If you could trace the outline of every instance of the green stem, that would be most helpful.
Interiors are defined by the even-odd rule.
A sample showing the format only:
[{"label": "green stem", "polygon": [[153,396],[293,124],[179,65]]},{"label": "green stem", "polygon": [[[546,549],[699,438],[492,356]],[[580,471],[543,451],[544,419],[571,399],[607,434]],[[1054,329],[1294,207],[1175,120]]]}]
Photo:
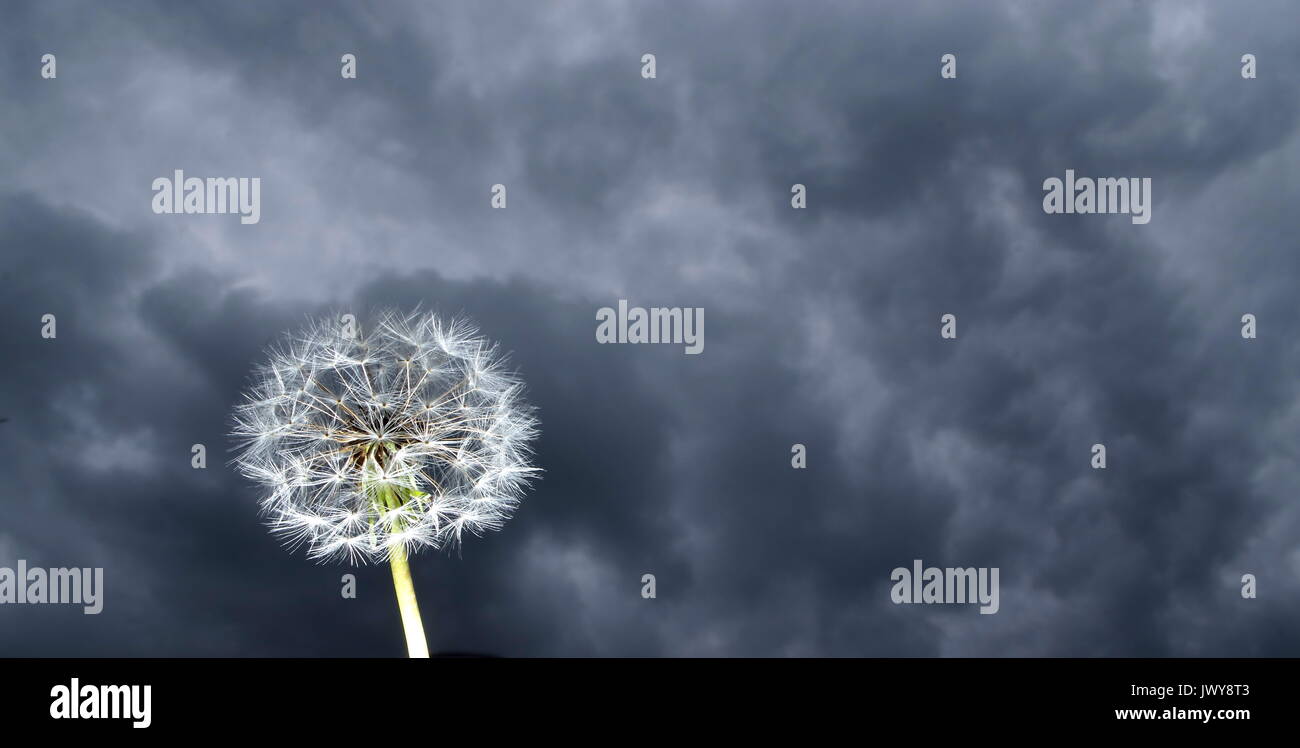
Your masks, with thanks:
[{"label": "green stem", "polygon": [[407,642],[409,658],[428,658],[429,654],[417,600],[411,576],[406,552],[401,545],[395,545],[390,551],[390,562],[396,594]]},{"label": "green stem", "polygon": [[[390,547],[389,559],[397,600],[408,648],[409,658],[429,658],[428,648],[410,571],[409,561],[404,546],[399,544]],[[399,509],[404,502],[403,492],[381,484],[375,489],[373,494],[377,510],[387,509],[394,510]]]}]

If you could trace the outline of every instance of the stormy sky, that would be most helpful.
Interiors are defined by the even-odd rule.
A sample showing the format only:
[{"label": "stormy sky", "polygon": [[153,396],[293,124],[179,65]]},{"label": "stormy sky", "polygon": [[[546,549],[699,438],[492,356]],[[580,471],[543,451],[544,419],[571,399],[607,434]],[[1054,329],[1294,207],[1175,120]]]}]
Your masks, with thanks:
[{"label": "stormy sky", "polygon": [[[104,612],[88,617],[76,606],[0,606],[0,656],[402,656],[405,648],[387,568],[320,565],[282,548],[257,516],[258,490],[227,467],[229,414],[265,346],[312,315],[419,306],[471,318],[512,357],[542,424],[536,459],[545,472],[504,530],[412,562],[432,651],[531,656],[1300,656],[1300,618],[1299,309],[1300,42],[1292,2],[523,2],[6,3],[0,17],[0,418],[0,565],[104,567]],[[705,308],[705,352],[690,357],[674,345],[597,345],[595,311],[622,299],[633,305]],[[179,168],[192,176],[261,178],[261,222],[243,226],[234,215],[154,215],[151,182]],[[1042,182],[1069,169],[1088,176],[1152,178],[1152,220],[1043,213]],[[891,603],[890,570],[912,564],[1000,568],[1000,609]],[[940,316],[957,316],[958,339],[940,338]],[[490,186],[507,185],[508,208],[491,209]],[[190,467],[194,443],[208,445],[208,469]],[[1257,315],[1258,339],[1242,339],[1241,315]],[[944,53],[958,56],[956,80],[939,77]],[[1107,445],[1107,469],[1091,469],[1092,444]],[[340,77],[342,54],[357,55],[357,79]],[[807,185],[807,209],[790,207],[792,184]],[[808,468],[791,468],[793,443],[807,445]],[[346,572],[358,574],[357,599],[339,595]],[[1257,576],[1258,598],[1242,599],[1241,575]],[[1240,57],[1257,56],[1258,78],[1242,79]],[[42,315],[57,315],[57,339],[41,338]],[[44,53],[57,55],[57,79],[40,77]],[[642,599],[642,574],[656,574],[657,597]],[[656,54],[656,79],[640,76],[644,53]]]}]

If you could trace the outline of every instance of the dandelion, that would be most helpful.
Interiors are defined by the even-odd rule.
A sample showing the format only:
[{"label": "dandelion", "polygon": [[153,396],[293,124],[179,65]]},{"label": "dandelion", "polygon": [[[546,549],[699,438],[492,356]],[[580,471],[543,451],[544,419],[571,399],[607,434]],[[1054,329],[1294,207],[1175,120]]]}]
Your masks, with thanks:
[{"label": "dandelion", "polygon": [[444,322],[433,314],[384,312],[369,333],[350,332],[328,320],[317,320],[270,349],[268,361],[255,369],[252,383],[232,415],[238,454],[233,462],[243,475],[265,488],[260,505],[269,525],[293,549],[304,545],[310,558],[352,563],[389,562],[411,658],[429,656],[407,558],[421,549],[456,546],[466,536],[499,529],[519,503],[530,479],[539,471],[529,463],[537,423],[522,397],[523,384],[506,368],[496,349],[463,320]]}]

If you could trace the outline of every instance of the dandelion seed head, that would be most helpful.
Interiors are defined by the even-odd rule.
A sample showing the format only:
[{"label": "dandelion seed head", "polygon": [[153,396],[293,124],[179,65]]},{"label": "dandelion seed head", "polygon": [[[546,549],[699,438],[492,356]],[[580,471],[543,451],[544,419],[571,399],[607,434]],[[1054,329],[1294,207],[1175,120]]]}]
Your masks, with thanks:
[{"label": "dandelion seed head", "polygon": [[395,547],[409,552],[458,544],[465,537],[499,529],[512,514],[538,469],[531,464],[531,445],[538,425],[523,397],[522,384],[491,345],[463,320],[444,321],[430,313],[399,314],[385,311],[370,330],[348,337],[330,320],[316,320],[271,348],[233,414],[232,435],[239,449],[234,463],[242,474],[265,489],[260,503],[269,527],[291,548],[305,546],[311,558],[359,563],[385,560]]}]

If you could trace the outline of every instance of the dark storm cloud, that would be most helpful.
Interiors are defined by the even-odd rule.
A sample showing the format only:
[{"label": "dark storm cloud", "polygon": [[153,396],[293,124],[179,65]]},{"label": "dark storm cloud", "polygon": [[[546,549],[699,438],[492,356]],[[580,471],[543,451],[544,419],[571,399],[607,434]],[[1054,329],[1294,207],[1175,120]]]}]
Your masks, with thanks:
[{"label": "dark storm cloud", "polygon": [[[24,197],[8,202],[7,279],[22,280],[24,292],[7,297],[6,315],[17,320],[62,298],[60,337],[51,342],[13,325],[7,345],[34,369],[15,381],[5,405],[20,433],[11,470],[30,463],[49,473],[25,475],[30,489],[8,497],[17,547],[4,550],[33,564],[104,564],[111,594],[104,613],[94,618],[20,609],[25,635],[9,641],[9,654],[384,654],[395,644],[385,570],[359,570],[363,604],[337,599],[340,570],[288,558],[255,520],[254,493],[221,464],[227,414],[261,348],[320,308],[289,310],[237,290],[214,293],[215,279],[201,272],[184,273],[145,290],[134,305],[123,305],[112,291],[86,289],[106,268],[88,262],[76,273],[39,263],[64,251],[87,252],[111,265],[146,254],[144,246]],[[586,573],[563,558],[550,579],[530,573],[536,546],[586,547],[597,562],[614,566],[635,582],[651,559],[668,577],[685,578],[682,562],[646,551],[672,539],[661,509],[665,414],[637,390],[638,372],[590,343],[589,307],[555,302],[523,283],[450,284],[429,274],[362,289],[354,308],[420,304],[472,317],[508,343],[548,426],[537,448],[547,476],[511,526],[510,543],[498,535],[472,544],[460,558],[434,557],[417,562],[417,578],[426,599],[435,648],[500,653],[588,653],[590,644],[571,636],[567,617],[594,602],[574,599],[567,575]],[[89,469],[76,445],[60,454],[48,440],[80,424],[93,424],[111,434],[147,425],[149,441],[119,447],[153,451],[143,469]],[[106,316],[134,311],[165,365],[138,359],[132,341],[101,334]],[[85,386],[80,379],[37,376],[52,365],[93,376],[95,397],[66,415],[50,412]],[[662,652],[654,636],[630,634],[613,652]],[[212,456],[208,472],[189,467],[189,444],[206,443]],[[73,559],[86,544],[106,549],[107,557]],[[518,608],[500,601],[523,600]]]},{"label": "dark storm cloud", "polygon": [[[0,526],[0,563],[104,565],[109,591],[102,616],[16,606],[2,611],[18,625],[1,654],[389,655],[402,651],[385,569],[360,569],[360,599],[338,598],[340,569],[286,554],[257,522],[254,491],[224,466],[226,417],[262,347],[309,315],[418,305],[468,316],[511,353],[543,421],[537,461],[547,471],[505,530],[414,565],[433,649],[507,654],[1154,655],[1296,655],[1284,631],[1300,617],[1300,514],[1293,506],[1295,416],[1294,198],[1283,163],[1295,164],[1300,58],[1283,4],[1092,4],[744,4],[556,6],[518,3],[457,6],[240,4],[25,7],[9,15],[4,66],[1,160],[18,175],[0,204],[5,367],[0,462],[11,481]],[[232,231],[201,216],[160,223],[113,187],[192,164],[267,166],[266,231]],[[1042,214],[1040,183],[1071,168],[1092,176],[1151,176],[1156,186],[1153,223]],[[1002,567],[1001,611],[891,605],[888,572],[916,558],[938,565]],[[706,351],[595,344],[594,310],[619,300],[706,308]],[[57,85],[33,74],[47,44],[61,54]],[[361,78],[339,86],[338,56],[355,51]],[[510,185],[509,211],[487,210],[487,185]],[[1259,55],[1261,78],[1243,82],[1237,60],[1245,51]],[[958,54],[959,80],[938,79],[939,55]],[[791,183],[809,185],[808,211],[788,209]],[[1242,341],[1238,318],[1259,314],[1261,339]],[[39,339],[39,316],[59,314],[58,341]],[[1260,576],[1260,600],[1241,600],[1240,575]],[[209,470],[190,469],[189,446],[208,444]],[[958,315],[959,340],[938,338],[942,313]],[[1107,471],[1087,467],[1094,441],[1110,449]],[[658,80],[638,77],[644,51],[658,54]],[[64,155],[72,134],[93,135],[98,147]],[[809,469],[789,468],[793,442],[809,446]],[[639,598],[642,573],[658,575],[658,599]],[[164,123],[123,118],[122,112],[167,112]]]}]

